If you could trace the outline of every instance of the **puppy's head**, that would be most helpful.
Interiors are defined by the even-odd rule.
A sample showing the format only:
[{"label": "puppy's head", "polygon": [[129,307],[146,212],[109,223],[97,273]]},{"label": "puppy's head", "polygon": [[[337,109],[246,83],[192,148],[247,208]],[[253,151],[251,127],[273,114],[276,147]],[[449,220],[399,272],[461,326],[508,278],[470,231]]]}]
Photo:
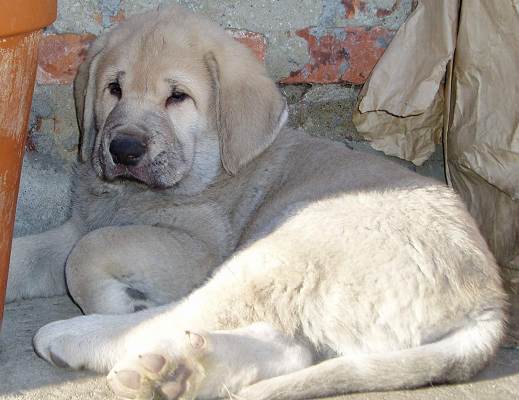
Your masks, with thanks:
[{"label": "puppy's head", "polygon": [[188,191],[202,191],[220,172],[222,167],[227,173],[235,174],[270,145],[286,120],[286,106],[276,86],[267,76],[264,68],[247,48],[238,43],[217,26],[176,7],[155,11],[131,18],[97,40],[92,46],[86,60],[81,66],[75,82],[76,109],[82,137],[81,146],[81,157],[84,162],[90,160],[97,174],[105,180],[127,179],[136,180],[154,188],[168,188],[180,184]]}]

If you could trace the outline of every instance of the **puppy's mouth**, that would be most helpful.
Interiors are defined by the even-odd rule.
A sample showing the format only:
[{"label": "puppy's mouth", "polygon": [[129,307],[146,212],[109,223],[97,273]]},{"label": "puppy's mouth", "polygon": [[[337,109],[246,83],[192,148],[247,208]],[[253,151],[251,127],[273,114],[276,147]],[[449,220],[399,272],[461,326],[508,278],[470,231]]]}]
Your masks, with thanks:
[{"label": "puppy's mouth", "polygon": [[112,182],[119,179],[142,183],[151,188],[156,189],[167,189],[173,187],[178,180],[173,172],[173,175],[167,171],[168,167],[167,155],[163,152],[158,155],[152,160],[143,160],[135,165],[127,165],[119,163],[115,163],[111,157],[103,157],[101,164],[103,178],[107,181]]},{"label": "puppy's mouth", "polygon": [[112,181],[116,179],[126,179],[140,182],[145,184],[151,186],[153,181],[150,176],[148,169],[144,166],[140,165],[136,166],[127,166],[119,164],[114,164],[113,167],[109,167],[105,168],[104,176],[108,181]]}]

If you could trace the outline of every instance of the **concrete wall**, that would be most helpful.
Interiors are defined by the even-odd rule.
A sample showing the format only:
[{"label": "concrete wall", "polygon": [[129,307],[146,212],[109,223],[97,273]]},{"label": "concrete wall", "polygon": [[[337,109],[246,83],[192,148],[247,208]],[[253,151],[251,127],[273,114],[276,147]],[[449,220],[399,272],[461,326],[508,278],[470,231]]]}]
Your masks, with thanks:
[{"label": "concrete wall", "polygon": [[[291,110],[290,125],[337,140],[364,151],[372,151],[368,144],[361,141],[351,121],[352,108],[360,88],[400,25],[412,10],[414,0],[179,0],[178,2],[195,11],[209,16],[231,32],[235,37],[253,49],[259,58],[264,61],[272,77],[278,82],[288,98]],[[18,207],[16,230],[17,235],[42,231],[60,223],[68,217],[69,203],[70,175],[76,157],[78,137],[72,97],[72,80],[88,46],[95,37],[114,24],[128,16],[175,0],[59,0],[58,20],[48,28],[40,49],[40,57]],[[433,159],[420,168],[418,172],[443,179],[440,149]]]}]

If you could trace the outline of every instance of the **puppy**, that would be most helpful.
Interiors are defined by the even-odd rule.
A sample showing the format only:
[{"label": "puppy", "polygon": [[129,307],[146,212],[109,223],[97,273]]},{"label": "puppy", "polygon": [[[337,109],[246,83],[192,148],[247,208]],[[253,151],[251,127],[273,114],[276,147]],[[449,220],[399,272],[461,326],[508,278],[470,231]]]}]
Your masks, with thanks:
[{"label": "puppy", "polygon": [[235,393],[245,399],[304,399],[363,391],[402,389],[469,379],[491,360],[503,335],[505,296],[495,260],[462,203],[450,189],[384,160],[286,128],[286,106],[275,85],[249,51],[216,26],[176,7],[131,18],[96,41],[78,75],[75,92],[82,135],[83,163],[78,167],[72,219],[61,228],[35,237],[23,238],[15,244],[9,298],[64,293],[66,283],[74,299],[86,313],[119,314],[85,316],[44,326],[33,340],[37,354],[56,365],[107,372],[111,388],[123,398],[209,399]]}]

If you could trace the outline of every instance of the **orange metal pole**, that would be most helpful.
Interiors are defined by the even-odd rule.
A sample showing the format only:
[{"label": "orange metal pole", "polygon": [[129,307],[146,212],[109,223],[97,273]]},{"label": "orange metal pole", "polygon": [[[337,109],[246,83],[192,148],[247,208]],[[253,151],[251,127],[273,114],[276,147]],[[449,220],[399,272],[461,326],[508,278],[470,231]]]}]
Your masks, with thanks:
[{"label": "orange metal pole", "polygon": [[56,16],[56,0],[0,0],[0,69],[0,327],[2,320],[12,238],[21,167],[28,127],[28,121],[31,105],[37,66],[38,44],[41,37],[41,28],[53,22]]}]

